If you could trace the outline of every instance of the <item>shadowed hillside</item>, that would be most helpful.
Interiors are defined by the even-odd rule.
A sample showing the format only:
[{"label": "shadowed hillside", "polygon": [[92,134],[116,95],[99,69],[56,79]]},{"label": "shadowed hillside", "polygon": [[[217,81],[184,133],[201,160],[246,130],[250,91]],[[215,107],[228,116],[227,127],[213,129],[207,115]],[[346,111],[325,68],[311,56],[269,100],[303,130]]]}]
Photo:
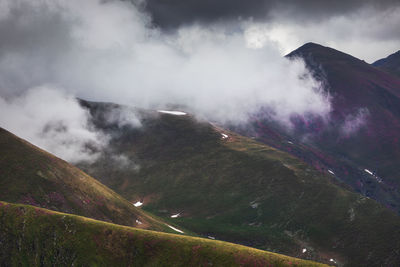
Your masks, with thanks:
[{"label": "shadowed hillside", "polygon": [[22,266],[244,266],[299,266],[325,266],[320,264],[288,257],[281,255],[223,242],[136,229],[94,220],[83,217],[61,213],[25,205],[19,205],[0,202],[0,262],[5,265]]},{"label": "shadowed hillside", "polygon": [[398,51],[394,53],[385,58],[378,60],[372,64],[374,66],[400,77],[400,51]]},{"label": "shadowed hillside", "polygon": [[[235,242],[277,252],[320,261],[346,263],[350,266],[387,265],[399,263],[400,259],[395,251],[400,248],[399,237],[400,218],[371,199],[348,191],[334,184],[330,176],[326,176],[289,154],[207,123],[194,120],[190,115],[178,116],[153,112],[138,112],[142,118],[142,127],[136,128],[128,127],[120,128],[116,125],[107,124],[102,118],[116,106],[103,103],[81,102],[92,113],[94,125],[113,136],[108,151],[94,164],[80,166],[131,201],[142,201],[145,209],[206,237]],[[114,154],[123,154],[139,168],[115,168],[110,157]]]}]

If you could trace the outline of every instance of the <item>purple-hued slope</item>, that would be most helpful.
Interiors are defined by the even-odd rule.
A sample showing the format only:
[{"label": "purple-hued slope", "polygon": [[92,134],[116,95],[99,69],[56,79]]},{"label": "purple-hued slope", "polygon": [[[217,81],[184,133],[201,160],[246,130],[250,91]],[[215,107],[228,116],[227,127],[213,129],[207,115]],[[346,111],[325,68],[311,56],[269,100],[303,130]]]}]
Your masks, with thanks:
[{"label": "purple-hued slope", "polygon": [[374,66],[390,73],[397,76],[398,77],[400,77],[400,50],[392,54],[385,58],[378,60],[372,64]]},{"label": "purple-hued slope", "polygon": [[293,116],[292,121],[295,126],[292,132],[258,114],[252,118],[252,127],[244,127],[238,130],[243,134],[253,136],[264,142],[289,152],[309,163],[321,171],[335,178],[344,186],[348,186],[364,195],[374,198],[386,206],[399,212],[400,206],[400,79],[361,60],[336,50],[313,43],[308,43],[286,56],[292,58],[300,57],[304,59],[307,66],[315,77],[323,83],[326,91],[331,97],[332,110],[328,119],[324,119],[317,116],[307,117]]}]

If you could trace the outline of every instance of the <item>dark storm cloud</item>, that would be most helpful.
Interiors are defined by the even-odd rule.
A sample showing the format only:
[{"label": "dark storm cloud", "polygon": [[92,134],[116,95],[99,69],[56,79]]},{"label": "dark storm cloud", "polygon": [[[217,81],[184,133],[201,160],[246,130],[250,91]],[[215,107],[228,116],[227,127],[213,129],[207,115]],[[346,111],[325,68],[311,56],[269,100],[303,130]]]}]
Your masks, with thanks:
[{"label": "dark storm cloud", "polygon": [[146,10],[152,15],[155,24],[163,28],[177,27],[183,24],[197,22],[213,22],[221,20],[231,20],[241,17],[245,18],[252,17],[258,18],[267,16],[268,11],[273,3],[263,0],[251,0],[247,1],[237,0],[221,0],[223,1],[207,0],[202,1],[194,0],[181,1],[179,0],[169,0],[165,1],[159,0],[147,0],[145,6]]},{"label": "dark storm cloud", "polygon": [[160,27],[166,29],[171,29],[186,24],[190,24],[195,22],[204,23],[222,22],[240,19],[253,19],[257,21],[264,21],[269,19],[276,12],[285,12],[289,18],[304,20],[318,20],[337,15],[342,15],[354,12],[366,7],[370,7],[379,10],[391,8],[400,5],[400,1],[396,0],[350,0],[346,1],[316,0],[249,0],[245,1],[241,0],[145,0],[143,4],[144,8],[152,15],[154,23]]}]

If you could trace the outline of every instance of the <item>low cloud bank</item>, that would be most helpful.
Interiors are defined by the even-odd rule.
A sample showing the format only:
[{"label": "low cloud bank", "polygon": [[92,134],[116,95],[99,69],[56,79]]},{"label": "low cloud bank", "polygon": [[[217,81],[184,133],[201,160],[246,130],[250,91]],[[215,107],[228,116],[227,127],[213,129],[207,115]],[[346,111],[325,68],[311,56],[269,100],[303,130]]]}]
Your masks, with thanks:
[{"label": "low cloud bank", "polygon": [[[252,23],[244,23],[234,28],[216,24],[206,27],[199,25],[183,26],[173,33],[167,34],[152,26],[150,17],[127,1],[73,0],[38,1],[18,0],[2,0],[0,16],[0,66],[1,126],[68,160],[88,159],[107,141],[87,125],[87,113],[75,102],[74,97],[86,99],[112,102],[145,108],[162,109],[172,104],[182,106],[197,116],[221,123],[242,123],[261,108],[268,111],[270,118],[289,126],[291,116],[311,114],[326,117],[330,110],[330,102],[321,85],[312,78],[301,61],[289,61],[280,54],[278,45],[273,41],[263,40],[260,46],[256,36],[246,34]],[[127,120],[141,126],[134,114],[118,114],[122,124]],[[51,83],[51,89],[42,86]]]},{"label": "low cloud bank", "polygon": [[39,88],[33,88],[27,91],[21,96],[12,98],[7,100],[0,98],[0,125],[20,137],[70,162],[89,161],[93,161],[108,142],[108,138],[90,127],[89,118],[89,114],[82,108],[74,97],[60,90],[49,87],[41,87]]}]

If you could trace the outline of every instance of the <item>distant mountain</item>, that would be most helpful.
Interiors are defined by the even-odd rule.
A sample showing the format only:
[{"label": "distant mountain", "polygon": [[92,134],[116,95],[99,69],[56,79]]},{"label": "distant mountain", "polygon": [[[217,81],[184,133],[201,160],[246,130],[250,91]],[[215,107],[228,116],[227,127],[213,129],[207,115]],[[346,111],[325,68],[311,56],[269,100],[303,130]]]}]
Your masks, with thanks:
[{"label": "distant mountain", "polygon": [[378,60],[372,64],[374,66],[400,77],[400,50],[392,54],[385,58]]},{"label": "distant mountain", "polygon": [[26,205],[17,205],[4,202],[0,202],[0,262],[2,266],[141,266],[255,266],[299,266],[327,266],[313,262],[301,260],[277,254],[223,242],[149,231],[102,222],[74,215],[56,212]]},{"label": "distant mountain", "polygon": [[311,72],[324,86],[331,98],[332,110],[329,120],[316,116],[294,116],[292,120],[294,127],[290,132],[284,127],[267,119],[262,113],[254,116],[250,125],[234,129],[245,135],[252,136],[265,143],[288,152],[310,164],[322,172],[335,177],[342,186],[347,185],[363,195],[377,200],[389,208],[399,212],[400,208],[400,85],[400,79],[376,68],[356,58],[331,48],[312,43],[308,43],[289,54],[289,58],[302,58]]},{"label": "distant mountain", "polygon": [[[400,235],[400,217],[372,200],[337,186],[332,175],[324,175],[300,160],[284,152],[209,123],[196,121],[191,115],[177,115],[138,110],[136,116],[141,117],[141,127],[120,126],[108,122],[104,119],[118,106],[114,104],[81,101],[82,105],[91,113],[93,125],[113,137],[105,154],[92,165],[78,164],[86,171],[131,201],[142,201],[144,209],[152,212],[167,220],[206,237],[233,242],[304,258],[330,263],[346,264],[350,266],[397,265],[400,261],[398,253]],[[116,155],[125,155],[136,168],[115,166],[112,159]]]},{"label": "distant mountain", "polygon": [[150,229],[172,231],[161,221],[140,210],[116,193],[77,168],[21,139],[0,127],[0,200],[31,205],[84,216],[114,223]]}]

